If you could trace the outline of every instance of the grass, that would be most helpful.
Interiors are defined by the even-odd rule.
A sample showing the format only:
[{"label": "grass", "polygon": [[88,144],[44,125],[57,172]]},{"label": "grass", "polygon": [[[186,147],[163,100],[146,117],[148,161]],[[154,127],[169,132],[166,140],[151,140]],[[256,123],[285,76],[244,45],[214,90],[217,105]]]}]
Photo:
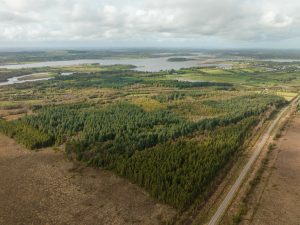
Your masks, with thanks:
[{"label": "grass", "polygon": [[182,78],[187,79],[195,81],[200,81],[219,82],[228,82],[237,84],[246,83],[247,79],[244,77],[233,74],[226,74],[228,75],[223,74],[219,75],[214,75],[214,76],[207,74],[195,73],[191,73],[189,74],[185,74],[179,77]]},{"label": "grass", "polygon": [[144,110],[147,111],[154,111],[160,109],[166,108],[167,107],[158,101],[150,98],[142,97],[137,97],[139,98],[134,98],[131,100],[133,104],[143,107]]},{"label": "grass", "polygon": [[275,92],[275,94],[276,94],[283,97],[288,101],[290,101],[299,94],[295,92],[294,92],[276,91],[278,92]]},{"label": "grass", "polygon": [[198,71],[211,75],[230,75],[233,74],[229,71],[221,69],[214,69],[208,68],[206,69],[201,69]]},{"label": "grass", "polygon": [[298,94],[297,92],[292,92],[288,90],[284,91],[280,91],[269,89],[263,89],[265,90],[255,91],[257,93],[263,93],[276,95],[281,96],[285,98],[285,100],[290,101],[294,99]]},{"label": "grass", "polygon": [[290,87],[294,85],[300,85],[300,72],[293,72],[276,70],[271,72],[266,70],[266,68],[249,66],[249,64],[247,68],[239,68],[238,63],[234,68],[230,69],[211,68],[193,69],[186,69],[181,71],[183,72],[176,76],[172,75],[166,76],[170,79],[177,79],[197,81],[225,82],[228,82],[239,85],[249,85],[253,87],[268,87],[281,86],[284,90],[283,85]]},{"label": "grass", "polygon": [[27,75],[29,76],[19,78],[19,80],[25,81],[28,80],[41,79],[46,78],[50,78],[54,76],[56,74],[50,73],[34,73],[36,74]]},{"label": "grass", "polygon": [[221,114],[220,110],[218,110],[212,107],[206,106],[203,105],[201,101],[193,99],[188,100],[178,101],[177,101],[170,105],[169,107],[174,113],[178,114],[187,119],[191,121],[197,121],[201,119],[210,117],[214,117]]},{"label": "grass", "polygon": [[254,178],[249,182],[249,186],[247,191],[246,191],[245,195],[242,199],[241,203],[240,208],[237,213],[233,216],[232,221],[232,225],[236,225],[240,224],[243,219],[243,218],[247,213],[249,209],[249,202],[251,197],[254,192],[256,187],[257,187],[261,180],[264,172],[267,167],[268,166],[270,153],[276,148],[276,145],[274,143],[270,143],[268,146],[268,150],[266,155],[264,159],[261,162],[261,163],[260,167],[256,173]]}]

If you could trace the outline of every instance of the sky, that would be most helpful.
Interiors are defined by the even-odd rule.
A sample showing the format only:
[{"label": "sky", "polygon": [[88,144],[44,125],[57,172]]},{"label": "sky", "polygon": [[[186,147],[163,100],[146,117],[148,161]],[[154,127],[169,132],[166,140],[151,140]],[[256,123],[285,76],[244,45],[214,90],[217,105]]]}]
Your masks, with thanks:
[{"label": "sky", "polygon": [[74,46],[99,47],[184,47],[217,48],[300,48],[300,0],[170,0],[0,0],[0,48],[25,46],[36,47],[45,46],[70,47]]}]

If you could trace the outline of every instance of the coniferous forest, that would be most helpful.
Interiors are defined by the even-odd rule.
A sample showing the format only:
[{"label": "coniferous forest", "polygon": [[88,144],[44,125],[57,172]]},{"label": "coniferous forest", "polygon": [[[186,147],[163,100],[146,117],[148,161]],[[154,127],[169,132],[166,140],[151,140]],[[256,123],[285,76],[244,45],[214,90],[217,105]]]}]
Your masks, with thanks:
[{"label": "coniferous forest", "polygon": [[[123,101],[102,106],[90,103],[80,103],[65,105],[59,105],[47,106],[36,109],[33,115],[29,115],[12,122],[1,121],[0,126],[1,131],[31,149],[35,149],[47,146],[65,144],[65,150],[69,157],[86,163],[91,166],[96,166],[111,170],[148,190],[150,194],[161,201],[169,204],[178,209],[182,210],[192,204],[194,199],[204,194],[211,183],[218,174],[231,159],[242,150],[245,140],[259,120],[260,116],[269,109],[278,108],[285,104],[285,100],[279,96],[260,94],[251,94],[220,100],[205,100],[197,102],[204,112],[208,110],[215,113],[210,116],[194,121],[180,115],[170,107],[147,111],[142,106],[134,104],[128,101]],[[170,101],[182,100],[188,96],[183,95],[179,97],[170,97]],[[194,139],[195,135],[203,137],[201,142]]]}]

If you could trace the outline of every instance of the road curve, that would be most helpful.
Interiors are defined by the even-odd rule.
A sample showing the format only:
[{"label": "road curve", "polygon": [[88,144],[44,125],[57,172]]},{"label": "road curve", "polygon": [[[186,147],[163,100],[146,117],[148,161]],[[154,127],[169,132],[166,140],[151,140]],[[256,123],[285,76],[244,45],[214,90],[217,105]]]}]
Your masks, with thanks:
[{"label": "road curve", "polygon": [[289,105],[282,109],[275,119],[254,147],[254,152],[247,163],[244,167],[240,174],[222,202],[215,213],[210,220],[211,221],[207,224],[210,225],[217,225],[220,221],[230,204],[235,196],[236,192],[238,191],[242,184],[244,179],[254,163],[261,152],[263,148],[267,142],[274,128],[287,110],[292,108],[291,106],[296,104],[300,97],[296,97]]}]

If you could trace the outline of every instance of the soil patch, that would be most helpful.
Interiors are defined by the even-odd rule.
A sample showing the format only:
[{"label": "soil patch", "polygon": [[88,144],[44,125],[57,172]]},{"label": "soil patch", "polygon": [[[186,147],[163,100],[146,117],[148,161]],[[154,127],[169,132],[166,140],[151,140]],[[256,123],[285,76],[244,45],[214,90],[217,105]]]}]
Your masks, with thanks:
[{"label": "soil patch", "polygon": [[280,225],[300,225],[300,148],[300,117],[298,114],[290,123],[285,135],[277,142],[278,148],[274,151],[278,151],[276,155],[276,159],[273,164],[262,195],[256,207],[256,211],[249,224],[254,225],[258,224],[263,225],[269,225],[273,224]]},{"label": "soil patch", "polygon": [[58,225],[62,224],[83,225],[98,224],[109,225],[146,224],[152,225],[161,224],[175,215],[175,210],[156,201],[140,188],[108,171],[81,166],[67,160],[65,156],[62,152],[56,152],[51,149],[46,149],[39,152],[32,152],[15,143],[16,142],[0,134],[0,224],[11,225],[28,224],[32,225],[43,224],[53,224]]}]

